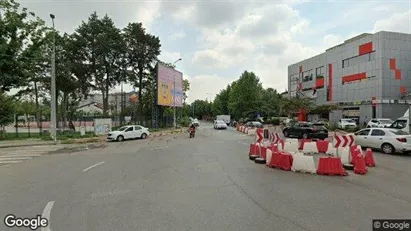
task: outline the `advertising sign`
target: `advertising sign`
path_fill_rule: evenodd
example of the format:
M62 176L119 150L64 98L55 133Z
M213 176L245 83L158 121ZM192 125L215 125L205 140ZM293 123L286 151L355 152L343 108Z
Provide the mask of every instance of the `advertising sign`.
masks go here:
M183 107L183 100L182 79L182 73L170 67L168 67L158 62L157 83L157 104L161 106L168 106Z

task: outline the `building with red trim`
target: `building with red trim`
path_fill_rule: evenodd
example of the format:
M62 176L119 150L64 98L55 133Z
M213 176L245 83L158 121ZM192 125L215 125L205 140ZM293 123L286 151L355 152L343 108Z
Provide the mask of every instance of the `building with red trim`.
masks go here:
M330 113L329 120L335 122L342 118L356 118L360 121L372 118L390 118L395 119L403 115L411 103L411 97L409 97L411 90L411 34L398 33L382 31L374 34L365 33L350 39L341 44L328 49L323 53L289 66L288 71L288 97L294 97L298 94L313 98L318 105L334 103L341 105L343 110L334 111Z

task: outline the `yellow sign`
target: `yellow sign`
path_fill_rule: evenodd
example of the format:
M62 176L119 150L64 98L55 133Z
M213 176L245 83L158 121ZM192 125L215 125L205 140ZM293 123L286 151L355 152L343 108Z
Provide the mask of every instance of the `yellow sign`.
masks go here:
M159 82L158 87L158 104L161 105L171 105L172 103L172 96L171 92L172 88L171 84L164 82Z

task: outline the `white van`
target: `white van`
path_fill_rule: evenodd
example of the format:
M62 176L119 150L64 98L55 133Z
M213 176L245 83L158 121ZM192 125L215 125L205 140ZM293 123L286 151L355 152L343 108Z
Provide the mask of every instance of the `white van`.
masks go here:
M409 108L404 114L404 115L393 122L389 127L389 128L393 128L401 130L408 133L410 132L409 121Z

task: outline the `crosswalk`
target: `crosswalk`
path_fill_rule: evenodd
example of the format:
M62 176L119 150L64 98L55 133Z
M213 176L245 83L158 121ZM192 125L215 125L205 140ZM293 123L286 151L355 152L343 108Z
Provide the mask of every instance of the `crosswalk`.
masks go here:
M31 146L29 147L25 147L5 148L1 148L0 151L0 166L12 164L16 164L31 160L52 151L58 150L61 147L53 146Z

